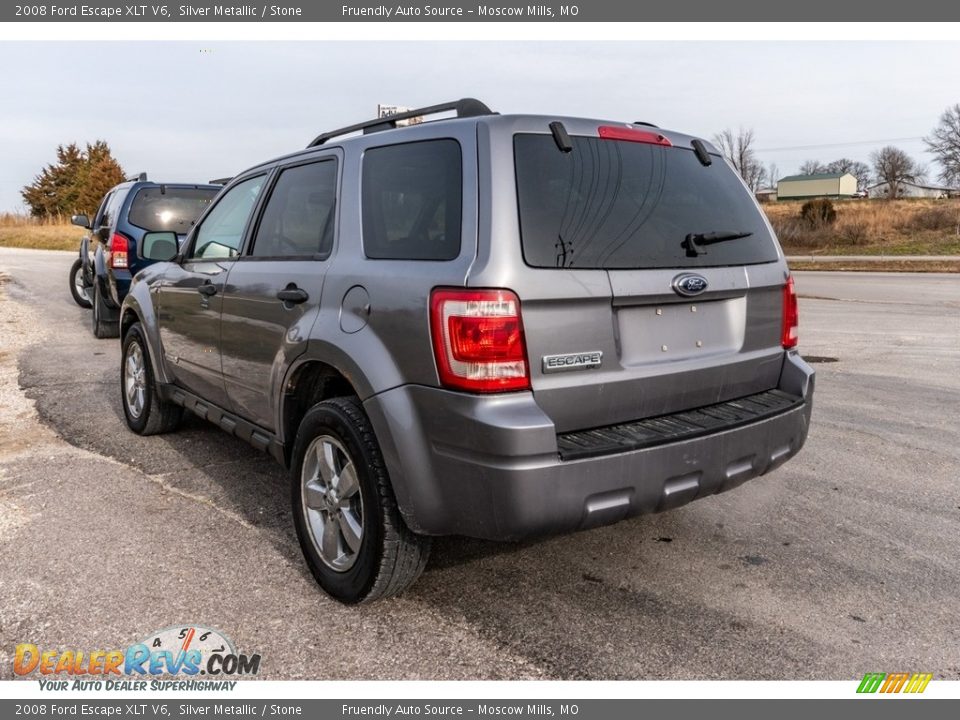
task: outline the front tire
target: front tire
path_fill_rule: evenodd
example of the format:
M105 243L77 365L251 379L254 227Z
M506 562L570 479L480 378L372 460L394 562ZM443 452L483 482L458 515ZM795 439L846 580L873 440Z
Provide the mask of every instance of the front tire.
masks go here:
M74 263L71 268L69 276L69 284L71 295L76 304L82 308L88 309L92 307L91 296L92 288L84 283L82 260L78 258Z
M183 408L165 401L160 397L151 366L148 348L141 325L136 322L129 330L124 338L122 345L121 376L121 390L124 413L127 425L134 432L143 436L165 433L175 430L182 416Z
M357 398L330 398L309 410L300 425L294 446L291 473L292 507L297 534L305 559L318 584L332 597L346 604L366 602L398 594L411 585L423 571L429 556L431 538L412 533L401 517L383 459L371 425Z
M110 314L110 310L107 306L102 296L99 280L95 278L94 282L93 293L92 331L96 338L115 338L119 337L119 323L109 319Z

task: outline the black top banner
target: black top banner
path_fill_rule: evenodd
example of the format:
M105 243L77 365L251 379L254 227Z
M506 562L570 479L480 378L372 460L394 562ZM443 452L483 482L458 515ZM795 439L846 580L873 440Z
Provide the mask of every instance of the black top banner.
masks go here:
M841 4L833 0L807 0L802 3L772 3L767 0L682 0L674 2L630 2L626 0L583 0L532 4L467 0L404 0L400 2L318 2L314 0L279 0L275 3L242 3L191 2L134 4L125 0L94 0L67 2L30 2L23 4L4 4L0 9L0 22L377 22L748 22L756 21L851 22L939 22L960 20L960 3L945 3L940 0L916 0L906 3L889 0L849 0Z

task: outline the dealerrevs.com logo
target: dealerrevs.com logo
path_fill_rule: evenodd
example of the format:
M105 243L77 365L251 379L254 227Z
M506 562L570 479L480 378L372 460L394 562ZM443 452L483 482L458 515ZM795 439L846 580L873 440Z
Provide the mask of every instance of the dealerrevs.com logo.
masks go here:
M239 653L230 639L217 630L199 625L172 626L152 633L143 640L122 649L46 649L32 643L20 643L15 648L14 671L17 676L38 676L42 689L139 690L147 689L147 678L151 689L199 690L232 689L236 682L226 678L258 675L262 655ZM180 681L156 680L159 676L184 678ZM117 680L117 675L135 680Z

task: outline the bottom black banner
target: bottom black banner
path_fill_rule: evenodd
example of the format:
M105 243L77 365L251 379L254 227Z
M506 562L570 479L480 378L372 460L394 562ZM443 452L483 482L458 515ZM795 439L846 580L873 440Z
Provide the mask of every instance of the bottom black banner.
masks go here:
M818 716L843 716L844 720L902 718L907 711L912 720L960 717L960 700L905 698L883 698L874 696L836 700L657 699L577 700L341 700L319 699L297 700L222 700L204 699L148 700L80 699L17 701L0 699L0 718L28 717L33 718L134 718L146 720L194 717L219 718L321 718L325 720L341 720L428 717L558 718L563 717L590 720L636 720L643 717L668 717L760 719L803 720ZM908 711L904 706L905 701L911 705Z

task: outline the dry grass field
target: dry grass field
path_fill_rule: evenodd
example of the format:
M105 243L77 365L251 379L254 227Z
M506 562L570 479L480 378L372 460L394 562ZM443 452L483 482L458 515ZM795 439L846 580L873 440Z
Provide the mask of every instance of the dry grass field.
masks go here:
M59 250L77 250L85 231L81 228L71 225L67 217L42 220L24 215L9 213L0 213L0 247L14 247Z
M814 226L801 218L802 202L793 200L762 205L775 229L786 254L813 255L960 255L960 200L909 199L892 201L870 200L835 201L836 220L830 224Z

